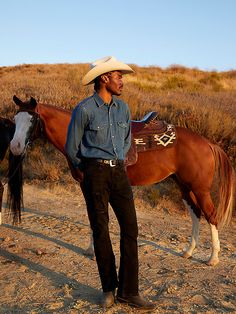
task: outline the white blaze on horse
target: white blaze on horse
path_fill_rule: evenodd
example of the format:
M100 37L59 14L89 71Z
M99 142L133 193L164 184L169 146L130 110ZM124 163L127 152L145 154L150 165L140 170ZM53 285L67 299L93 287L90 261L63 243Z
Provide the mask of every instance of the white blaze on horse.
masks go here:
M192 235L190 243L183 254L184 257L188 258L192 256L194 250L198 243L200 217L204 215L210 227L212 242L212 252L207 264L210 265L216 265L219 261L220 241L219 243L218 228L228 224L232 215L234 190L235 186L235 174L227 156L220 147L209 142L208 140L186 128L176 127L175 132L170 128L170 134L166 133L162 136L158 136L158 130L159 125L152 124L151 127L145 124L136 121L132 121L132 134L135 144L131 147L137 155L132 164L127 167L127 172L132 185L145 185L157 183L174 174L181 189L184 202L190 212L192 220ZM35 99L31 97L30 101L24 102L15 96L12 98L18 107L18 111L15 116L16 130L15 134L10 146L11 150L14 154L19 155L23 153L28 142L33 140L41 135L46 136L49 141L66 156L64 148L66 140L67 132L71 116L71 112L54 106L37 103ZM138 148L138 144L146 142L145 137L149 143L151 137L156 141L156 145L163 143L162 149L154 148L148 149L141 145ZM217 183L217 196L218 204L214 204L211 196L212 188L215 178ZM169 147L165 147L167 141L173 141L177 138L176 144Z
M26 145L24 144L28 143L28 139L27 137L30 131L32 125L32 121L33 121L32 115L24 113L19 112L14 118L15 122L15 132L14 137L11 141L10 148L11 146L11 150L14 155L21 155L23 154L25 149L26 149Z

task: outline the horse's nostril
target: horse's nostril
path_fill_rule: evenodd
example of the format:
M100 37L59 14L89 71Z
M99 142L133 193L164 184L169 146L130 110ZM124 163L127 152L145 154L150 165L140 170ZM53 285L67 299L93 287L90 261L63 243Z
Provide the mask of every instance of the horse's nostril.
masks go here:
M18 141L17 148L20 148L20 143Z

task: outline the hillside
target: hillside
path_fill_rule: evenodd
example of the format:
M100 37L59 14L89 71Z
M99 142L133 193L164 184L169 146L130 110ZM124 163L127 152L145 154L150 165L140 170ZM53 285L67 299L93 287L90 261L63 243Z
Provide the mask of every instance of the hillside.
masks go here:
M160 118L173 124L190 128L223 148L230 158L234 167L236 164L236 151L235 147L236 139L236 127L235 123L236 111L236 70L225 72L205 72L198 69L191 69L175 65L165 69L154 67L140 67L132 65L135 70L135 74L124 77L125 86L122 98L131 106L132 119L141 119L148 111L157 111ZM81 79L89 68L89 64L48 64L32 65L24 64L19 66L9 67L0 67L0 116L13 118L15 107L11 97L15 94L22 99L27 99L31 96L35 97L38 101L55 105L61 107L71 109L82 99L93 92L92 86L86 87L81 86ZM25 179L40 179L52 181L58 181L68 175L68 169L64 159L51 145L44 141L44 145L37 145L41 140L37 140L34 144L32 150L25 160Z

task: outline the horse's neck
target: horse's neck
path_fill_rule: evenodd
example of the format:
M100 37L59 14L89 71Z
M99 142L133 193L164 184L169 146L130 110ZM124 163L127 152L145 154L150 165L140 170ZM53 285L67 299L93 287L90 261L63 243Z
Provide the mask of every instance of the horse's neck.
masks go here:
M64 154L65 154L64 146L65 146L68 127L71 117L71 112L50 105L42 104L38 104L37 109L37 110L40 115L40 117L44 124L44 130L47 137L50 142L58 149Z

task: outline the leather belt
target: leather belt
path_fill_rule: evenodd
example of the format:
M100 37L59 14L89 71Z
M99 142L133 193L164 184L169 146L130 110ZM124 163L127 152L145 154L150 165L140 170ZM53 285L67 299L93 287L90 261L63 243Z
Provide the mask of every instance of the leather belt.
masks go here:
M103 159L89 158L84 160L86 161L84 162L96 162L101 163L107 165L111 166L109 167L114 167L120 165L124 165L124 161L122 160L112 159L114 160Z

